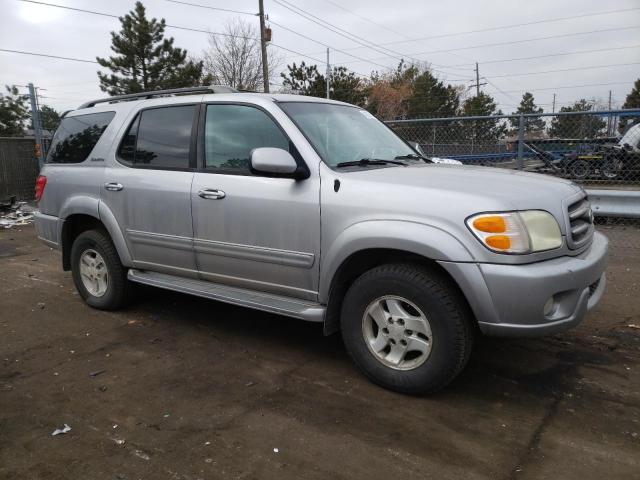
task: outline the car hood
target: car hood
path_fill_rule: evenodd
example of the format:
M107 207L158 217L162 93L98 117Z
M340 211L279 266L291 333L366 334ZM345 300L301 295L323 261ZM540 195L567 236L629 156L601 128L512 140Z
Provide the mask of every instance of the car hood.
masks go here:
M570 181L545 175L497 168L440 164L416 164L405 167L399 166L351 171L340 176L347 190L354 193L350 205L358 204L381 213L408 215L419 217L430 216L446 216L455 217L457 221L477 212L535 209L546 210L553 214L562 226L567 201L581 193L580 187Z

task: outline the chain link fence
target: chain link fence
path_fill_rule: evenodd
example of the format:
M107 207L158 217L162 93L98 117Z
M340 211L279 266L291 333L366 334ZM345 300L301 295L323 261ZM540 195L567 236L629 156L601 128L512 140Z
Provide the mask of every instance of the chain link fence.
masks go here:
M640 255L640 109L561 113L408 119L389 121L388 125L407 141L417 144L425 156L459 160L462 164L524 170L569 179L583 186L588 192L592 201L605 198L604 204L612 203L616 208L594 206L597 225L611 240L612 248L624 250L625 254Z

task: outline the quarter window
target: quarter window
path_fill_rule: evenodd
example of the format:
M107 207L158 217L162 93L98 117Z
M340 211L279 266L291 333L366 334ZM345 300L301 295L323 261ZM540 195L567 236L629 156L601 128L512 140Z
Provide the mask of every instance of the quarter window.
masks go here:
M204 140L205 160L205 168L228 170L235 171L239 173L250 173L250 154L253 149L263 147L271 147L289 150L289 142L287 138L270 117L259 109L253 107L241 105L217 105L207 105Z
M109 124L115 115L113 111L92 114L80 115L64 118L55 133L47 157L47 163L79 163L86 160Z
M189 168L189 160L192 128L196 105L155 108L141 111L129 128L123 139L118 152L119 157L126 162L138 167L161 168Z

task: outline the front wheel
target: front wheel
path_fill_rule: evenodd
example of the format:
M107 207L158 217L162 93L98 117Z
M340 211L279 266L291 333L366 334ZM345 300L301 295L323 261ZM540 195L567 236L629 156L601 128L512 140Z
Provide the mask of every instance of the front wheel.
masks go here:
M123 307L128 299L130 287L126 275L126 271L109 236L103 230L89 230L80 234L73 243L71 253L72 276L77 290L86 303L94 308L106 310L114 310Z
M374 382L388 389L410 394L434 392L444 387L456 377L465 366L472 348L472 333L470 313L465 300L455 286L441 272L410 264L388 264L370 270L357 279L349 289L344 299L341 319L343 338L347 349L357 366Z
M568 168L568 172L572 179L582 180L587 179L591 175L592 171L591 165L587 160L583 159L577 159L570 164Z

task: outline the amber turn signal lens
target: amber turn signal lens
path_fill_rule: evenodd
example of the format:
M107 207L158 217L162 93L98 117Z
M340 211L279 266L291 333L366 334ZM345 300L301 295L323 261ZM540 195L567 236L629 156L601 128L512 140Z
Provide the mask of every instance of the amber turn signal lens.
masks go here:
M485 238L485 243L489 246L495 249L506 250L511 247L511 242L509 237L505 235L493 235Z
M485 216L477 218L473 221L473 227L478 230L483 232L492 233L504 233L506 230L506 224L504 218L500 216L492 215L494 216Z

